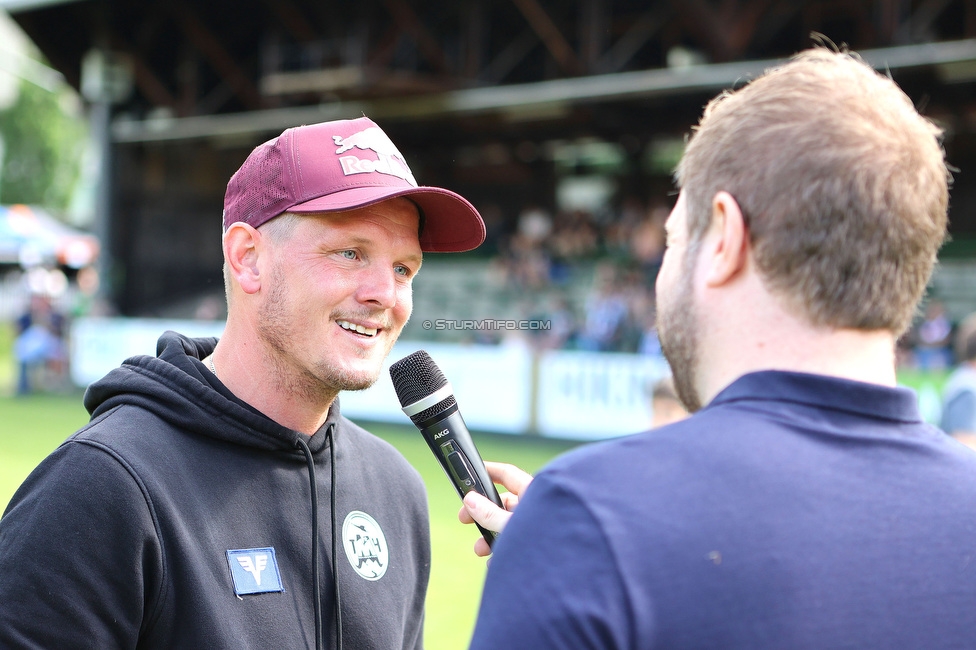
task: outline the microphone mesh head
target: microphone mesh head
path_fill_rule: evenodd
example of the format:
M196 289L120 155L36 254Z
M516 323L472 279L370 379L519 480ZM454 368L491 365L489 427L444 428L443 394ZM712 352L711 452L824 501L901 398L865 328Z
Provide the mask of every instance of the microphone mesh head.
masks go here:
M430 395L447 384L446 378L426 351L421 350L407 356L391 365L390 370L391 379L399 401L402 407L412 404Z

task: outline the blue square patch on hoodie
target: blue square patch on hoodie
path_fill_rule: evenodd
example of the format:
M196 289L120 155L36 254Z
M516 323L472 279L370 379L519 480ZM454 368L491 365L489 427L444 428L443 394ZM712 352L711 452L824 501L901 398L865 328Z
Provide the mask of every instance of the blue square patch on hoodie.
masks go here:
M234 583L235 594L242 595L283 591L274 547L226 550L227 557Z

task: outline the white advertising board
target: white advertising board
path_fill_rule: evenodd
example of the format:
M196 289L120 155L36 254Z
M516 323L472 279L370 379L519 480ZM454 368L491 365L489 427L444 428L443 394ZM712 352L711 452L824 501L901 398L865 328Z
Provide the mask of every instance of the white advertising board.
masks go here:
M73 383L82 388L101 378L128 358L137 355L155 356L157 340L165 330L172 330L191 337L221 336L225 325L222 321L111 318L80 318L72 322L70 336L70 373Z
M340 403L343 414L355 420L411 424L402 412L389 375L390 364L421 348L428 352L452 386L463 418L471 430L515 434L534 433L563 439L594 440L633 433L647 429L651 421L649 386L669 371L664 361L637 355L565 351L534 352L524 347L441 344L399 341L388 358L375 385L366 390L340 393ZM221 336L225 323L210 321L106 318L81 318L73 323L71 331L71 377L75 384L83 387L97 380L133 355L155 355L157 339L167 328L189 336Z
M409 418L403 414L389 375L389 365L419 349L426 350L453 388L460 412L469 429L505 433L523 433L528 430L531 419L531 392L530 388L532 357L530 352L520 347L440 344L399 341L393 349L376 384L364 391L340 393L341 412L349 418L410 424Z
M669 373L666 363L661 359L631 354L570 351L550 351L542 354L539 359L536 425L540 435L566 439L595 440L639 432L651 427L650 389L654 382Z

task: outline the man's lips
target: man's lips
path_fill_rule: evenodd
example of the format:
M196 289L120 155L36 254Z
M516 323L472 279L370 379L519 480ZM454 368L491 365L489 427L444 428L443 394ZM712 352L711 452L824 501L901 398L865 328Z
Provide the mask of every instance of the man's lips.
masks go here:
M369 327L346 320L339 319L336 321L339 326L348 331L354 332L369 337L375 336L380 328L373 327Z

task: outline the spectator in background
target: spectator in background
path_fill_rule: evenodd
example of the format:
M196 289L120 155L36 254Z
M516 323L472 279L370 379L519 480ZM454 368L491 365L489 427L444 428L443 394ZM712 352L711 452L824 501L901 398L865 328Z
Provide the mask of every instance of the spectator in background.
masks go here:
M950 376L943 391L941 420L939 425L944 431L970 446L976 447L976 313L969 316L960 323L955 338L955 348L957 367Z
M18 367L17 395L26 395L37 389L50 387L63 381L65 375L67 358L64 342L64 318L54 307L49 296L34 293L30 296L28 308L16 321L16 337L14 343L14 354Z
M535 306L536 309L525 310L526 318L540 323L538 330L530 330L531 340L533 347L539 350L552 350L568 348L572 346L576 333L576 319L565 297L557 292L545 297L544 302Z
M552 219L548 213L537 206L532 205L525 207L519 215L516 230L508 240L502 255L503 259L502 266L511 284L521 290L529 289L534 290L548 286L550 278L550 260L545 244L552 231Z
M578 349L590 351L613 351L617 344L629 312L628 304L618 285L616 271L611 265L598 267L594 283L594 290L586 302L584 319L578 339Z
M502 239L508 235L507 229L509 224L505 220L501 207L496 203L488 203L478 207L486 226L486 239L484 244L480 248L482 253L497 257L500 251Z
M653 277L648 278L642 270L635 267L629 267L623 272L620 284L621 293L626 302L627 310L615 347L615 351L631 353L639 351L646 333L646 328L648 320L655 311L655 299L652 286L648 286L648 279L653 283Z
M550 261L550 278L553 284L564 285L571 280L573 268L599 251L600 234L591 214L585 210L557 211L553 223L553 229L549 237L542 243Z
M924 318L918 325L915 332L915 340L914 353L916 367L921 370L940 370L951 366L952 360L951 344L952 340L952 324L947 315L945 307L941 301L933 299L926 305Z
M622 200L615 218L611 219L604 230L603 239L607 254L612 256L629 255L634 237L634 231L646 217L646 213L643 201L634 195L626 195Z
M553 230L552 218L548 212L536 205L527 205L519 215L517 225L517 235L523 239L529 246L542 246Z
M648 210L647 217L638 223L632 234L630 249L630 253L647 279L648 284L652 285L659 271L665 248L665 234L664 225L670 209L662 205L657 205Z
M562 211L557 214L554 229L550 238L546 243L553 256L561 260L575 259L579 260L587 258L598 252L601 238L599 228L590 212L580 209L569 211Z

